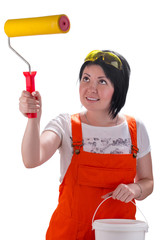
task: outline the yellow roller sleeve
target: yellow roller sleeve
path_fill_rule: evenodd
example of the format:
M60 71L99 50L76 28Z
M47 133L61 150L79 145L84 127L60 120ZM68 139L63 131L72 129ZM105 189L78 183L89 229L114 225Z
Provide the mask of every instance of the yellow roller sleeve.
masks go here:
M64 33L68 32L70 27L70 22L67 16L65 15L54 15L50 16L40 17L32 18L12 19L6 21L4 28L4 30L7 36L10 37L28 36L35 35L51 34Z

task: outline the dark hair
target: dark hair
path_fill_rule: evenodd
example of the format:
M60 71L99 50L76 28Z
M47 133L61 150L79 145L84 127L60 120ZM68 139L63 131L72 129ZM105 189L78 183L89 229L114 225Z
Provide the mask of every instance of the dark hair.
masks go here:
M110 106L109 113L112 117L113 118L115 118L118 113L122 108L124 106L129 85L130 71L131 73L130 67L126 59L121 55L117 53L112 51L107 50L102 52L111 52L118 56L120 59L122 63L122 70L120 70L116 68L111 65L107 64L103 61L101 57L94 61L88 61L84 62L80 69L79 78L81 80L84 68L88 65L93 65L95 64L101 66L107 78L109 78L114 87L114 92L112 97Z

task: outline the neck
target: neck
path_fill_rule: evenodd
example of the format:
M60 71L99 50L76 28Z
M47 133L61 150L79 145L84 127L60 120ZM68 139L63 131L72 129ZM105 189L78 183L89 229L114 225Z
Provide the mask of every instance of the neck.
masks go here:
M87 124L95 126L113 126L117 125L118 121L118 114L113 120L111 116L112 115L110 115L105 112L98 112L86 111L84 114L86 121Z

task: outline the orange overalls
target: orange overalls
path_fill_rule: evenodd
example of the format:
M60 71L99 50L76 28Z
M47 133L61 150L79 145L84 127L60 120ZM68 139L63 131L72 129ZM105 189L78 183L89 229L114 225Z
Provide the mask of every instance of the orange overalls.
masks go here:
M126 184L133 183L136 173L137 134L136 122L133 118L126 116L130 132L132 144L132 154L106 154L92 153L83 151L83 146L81 122L79 114L76 114L71 116L73 149L73 156L71 162L60 187L59 202L58 206L52 216L49 227L46 234L46 240L95 240L94 231L92 231L92 217L97 207L102 200L102 196L114 190L118 185L122 183ZM111 198L101 206L96 215L96 219L105 218L112 218L135 219L136 207L130 203L127 204Z

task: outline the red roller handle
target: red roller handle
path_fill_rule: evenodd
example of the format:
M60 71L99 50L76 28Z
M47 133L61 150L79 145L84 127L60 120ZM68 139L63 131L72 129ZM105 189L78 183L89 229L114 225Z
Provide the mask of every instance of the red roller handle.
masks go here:
M30 72L32 73L28 72L23 72L24 75L26 79L26 90L31 93L35 91L35 82L34 78L36 74L36 72ZM28 113L27 116L28 114L28 118L37 118L37 113Z

